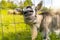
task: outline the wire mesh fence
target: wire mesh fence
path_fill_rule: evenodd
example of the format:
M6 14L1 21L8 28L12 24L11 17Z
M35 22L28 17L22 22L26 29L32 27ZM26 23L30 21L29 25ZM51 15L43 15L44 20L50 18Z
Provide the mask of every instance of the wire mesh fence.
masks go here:
M22 15L10 15L8 13L9 8L8 7L6 7L7 8L3 7L3 5L0 5L0 40L31 40L30 27L27 24L24 23L24 19ZM17 3L19 2L16 0ZM23 0L20 0L23 1ZM7 5L7 4L6 5ZM11 4L12 5L12 4ZM2 7L3 7L3 8ZM5 9L4 9L5 8Z
M26 39L31 37L29 31L30 33L30 28L24 23L23 16L17 15L5 15L1 14L0 17L0 34L1 32L0 36L0 40L28 40ZM28 33L29 35L30 36L27 35ZM27 36L28 36L28 37L27 38Z
M31 38L30 29L28 25L24 23L24 19L22 15L9 15L8 12L9 9L5 8L7 9L4 9L0 8L0 40L31 40ZM1 5L0 5L1 8L3 6Z

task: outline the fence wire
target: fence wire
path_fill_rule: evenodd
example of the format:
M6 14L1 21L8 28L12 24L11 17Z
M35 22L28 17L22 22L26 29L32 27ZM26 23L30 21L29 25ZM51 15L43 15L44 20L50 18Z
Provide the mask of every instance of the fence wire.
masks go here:
M23 23L25 22L21 20L23 20L23 18L17 18L21 16L19 15L5 15L1 14L5 12L5 10L4 10L1 8L0 8L0 40L26 40L30 39L31 40L30 31L30 29L27 24ZM0 7L3 7L2 6L1 4ZM6 10L8 10L7 8ZM22 0L22 1L23 1L24 0ZM17 1L17 3L18 3L18 2ZM3 11L3 12L2 13L2 11ZM13 17L10 17L11 16ZM8 20L9 19L11 20Z

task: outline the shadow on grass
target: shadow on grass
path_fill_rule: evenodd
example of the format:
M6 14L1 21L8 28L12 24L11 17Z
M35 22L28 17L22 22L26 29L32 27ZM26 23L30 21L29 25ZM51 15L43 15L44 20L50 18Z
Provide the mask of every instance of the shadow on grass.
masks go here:
M31 34L28 32L20 32L16 33L10 33L2 37L3 39L1 40L31 40Z
M29 32L24 32L26 31L22 32L12 33L10 33L5 36L3 36L3 40L31 40L31 33ZM60 40L60 36L56 36L55 32L54 34L53 32L50 36L51 40ZM36 39L37 40L42 40L42 39L41 35L42 37L41 33L38 33L38 35ZM57 39L57 37L58 37L58 38Z

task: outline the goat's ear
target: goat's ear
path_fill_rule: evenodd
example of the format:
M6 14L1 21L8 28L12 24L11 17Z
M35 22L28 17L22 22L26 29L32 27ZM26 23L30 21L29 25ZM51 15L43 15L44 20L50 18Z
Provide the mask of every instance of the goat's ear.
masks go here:
M19 8L15 9L19 12L22 12L23 10Z
M14 9L12 14L17 15L18 14L22 15L23 13L22 14L22 9L18 8Z
M40 2L35 9L36 11L41 10L43 3L43 1L40 1Z

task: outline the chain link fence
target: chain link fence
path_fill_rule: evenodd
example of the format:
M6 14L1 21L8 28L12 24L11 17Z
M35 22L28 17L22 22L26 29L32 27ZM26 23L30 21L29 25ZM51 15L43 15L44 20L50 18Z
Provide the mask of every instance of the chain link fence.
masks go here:
M8 14L8 10L10 9L4 8L6 9L0 8L0 40L31 40L31 37L30 28L26 23L25 25L23 15L12 15ZM16 0L17 4L19 2ZM0 5L1 8L3 6L1 5ZM23 1L24 0L22 0L22 1Z
M31 39L30 33L30 29L28 25L24 23L24 20L22 15L4 15L2 14L3 10L1 8L0 14L1 12L0 19L0 40L26 40ZM5 11L5 10L4 9L4 11Z

